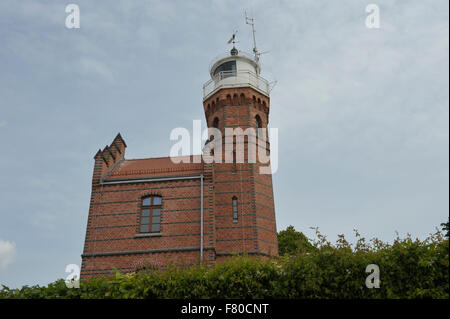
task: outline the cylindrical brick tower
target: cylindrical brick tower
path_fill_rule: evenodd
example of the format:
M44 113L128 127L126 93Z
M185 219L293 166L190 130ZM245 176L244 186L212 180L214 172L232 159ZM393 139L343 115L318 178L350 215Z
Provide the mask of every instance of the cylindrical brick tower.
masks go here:
M260 167L269 167L270 162L261 163L260 156L256 156L256 162L250 159L248 149L257 149L256 153L261 152L257 147L261 147L266 155L270 155L270 145L267 138L260 141L252 132L256 133L258 128L266 129L269 121L270 97L270 84L260 76L260 65L252 56L239 52L233 47L230 53L213 61L210 68L211 79L203 86L203 102L207 126L219 129L222 136L222 161L206 165L205 170L212 171L213 196L211 203L214 219L215 244L216 260L220 262L224 257L237 253L262 256L277 255L278 249L272 181L272 174L261 174ZM239 162L239 151L244 150L243 162ZM232 163L226 161L227 156L232 159ZM213 142L218 144L216 137ZM230 136L230 129L234 130Z

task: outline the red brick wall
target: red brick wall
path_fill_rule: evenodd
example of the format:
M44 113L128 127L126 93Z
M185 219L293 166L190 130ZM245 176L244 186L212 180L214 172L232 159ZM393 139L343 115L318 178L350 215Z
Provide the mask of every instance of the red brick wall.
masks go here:
M200 179L188 180L94 186L92 192L91 203L82 262L82 277L86 278L92 274L109 271L116 268L125 271L131 271L144 262L164 267L171 263L198 264L200 260ZM139 232L139 225L141 198L147 195L160 195L163 199L161 215L161 237L135 237ZM205 180L204 187L204 217L205 225L211 221L208 213L209 189L210 181ZM213 236L214 229L204 226L204 248L209 245L209 237ZM210 262L205 250L205 262Z

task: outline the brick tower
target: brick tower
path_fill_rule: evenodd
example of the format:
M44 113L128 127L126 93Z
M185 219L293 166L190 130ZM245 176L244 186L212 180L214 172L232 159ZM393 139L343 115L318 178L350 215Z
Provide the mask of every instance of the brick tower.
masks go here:
M278 254L278 250L272 181L271 174L261 174L260 167L269 167L270 163L261 164L257 154L256 162L249 160L249 149L258 145L263 148L266 155L270 155L270 145L267 138L258 139L257 128L266 129L269 121L270 97L269 83L260 76L260 67L257 59L239 52L234 46L229 55L219 58L213 62L210 71L211 79L204 86L204 92L203 103L207 125L216 128L221 132L222 152L222 162L211 164L214 189L211 203L213 207L215 223L215 242L216 262L233 253L245 253L253 255L265 256ZM213 135L213 143L219 142ZM227 155L233 162L226 161ZM242 154L240 161L238 154Z

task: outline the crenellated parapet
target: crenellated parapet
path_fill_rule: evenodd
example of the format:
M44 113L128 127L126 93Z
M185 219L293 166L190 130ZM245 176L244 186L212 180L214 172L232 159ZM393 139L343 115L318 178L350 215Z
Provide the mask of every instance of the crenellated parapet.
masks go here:
M127 146L125 142L119 133L115 138L111 144L106 146L102 151L100 148L94 157L95 162L94 167L93 181L93 185L99 184L103 176L105 176L116 164L124 159L125 155L125 151Z
M267 96L249 87L245 87L241 88L226 88L222 89L215 94L211 96L203 102L204 107L205 115L207 119L213 114L225 106L237 106L241 105L249 106L258 111L263 112L267 116L269 115L270 107L270 97Z

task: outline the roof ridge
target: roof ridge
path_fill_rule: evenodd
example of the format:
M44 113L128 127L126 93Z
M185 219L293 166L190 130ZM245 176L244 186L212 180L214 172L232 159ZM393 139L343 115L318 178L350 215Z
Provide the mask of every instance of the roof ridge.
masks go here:
M186 157L201 156L203 155L181 155L179 156L174 156L176 157L171 156L157 157L141 158L125 159L125 161L133 161L142 160L159 159L169 159L173 157L173 158Z

